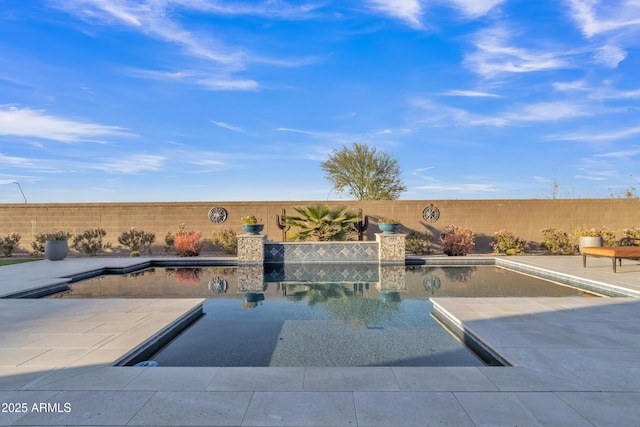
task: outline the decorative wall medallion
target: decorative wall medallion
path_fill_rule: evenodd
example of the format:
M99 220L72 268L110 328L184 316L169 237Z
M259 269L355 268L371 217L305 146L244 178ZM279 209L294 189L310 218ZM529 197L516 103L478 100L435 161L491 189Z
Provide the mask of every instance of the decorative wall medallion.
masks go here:
M215 224L221 224L226 221L227 217L227 212L225 208L221 207L214 207L209 210L208 216L211 222Z
M423 286L426 291L430 293L430 295L434 295L436 291L440 289L441 285L441 282L440 278L434 275L426 276L423 280Z
M426 221L431 223L435 222L439 219L440 215L440 213L439 209L432 204L430 204L423 210L422 214L422 218Z
M228 286L228 281L219 276L215 276L210 279L208 286L210 291L215 294L222 294L227 292Z

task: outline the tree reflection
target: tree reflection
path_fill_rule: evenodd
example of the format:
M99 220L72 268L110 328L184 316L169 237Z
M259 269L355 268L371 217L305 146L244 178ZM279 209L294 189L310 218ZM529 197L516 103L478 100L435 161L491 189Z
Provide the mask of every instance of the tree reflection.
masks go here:
M335 283L320 284L316 283L307 283L303 284L286 284L286 296L293 301L299 301L306 300L309 306L321 305L333 319L369 327L388 323L398 311L401 299L398 295L381 294L379 298L366 297L353 290L353 283L348 289L347 284Z

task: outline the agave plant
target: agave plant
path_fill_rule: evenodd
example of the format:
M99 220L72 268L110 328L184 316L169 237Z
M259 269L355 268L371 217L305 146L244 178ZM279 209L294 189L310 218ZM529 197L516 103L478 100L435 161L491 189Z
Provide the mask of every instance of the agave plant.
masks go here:
M315 205L306 207L295 207L294 209L299 215L286 217L287 224L298 228L297 232L292 236L293 240L303 240L314 239L320 241L331 241L348 240L353 230L352 224L359 220L357 213L349 212L347 207L342 207L331 209L325 205Z

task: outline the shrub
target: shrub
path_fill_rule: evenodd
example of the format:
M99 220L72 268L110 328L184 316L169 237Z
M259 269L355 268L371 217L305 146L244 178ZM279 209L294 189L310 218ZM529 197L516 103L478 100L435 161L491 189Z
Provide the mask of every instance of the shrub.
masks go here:
M11 257L14 249L17 247L19 242L21 238L20 234L16 232L12 232L3 238L0 238L0 248L4 256Z
M474 232L469 228L458 227L453 225L450 225L445 228L441 234L440 238L442 246L442 250L446 255L453 256L463 256L469 254L473 249L475 245L474 240Z
M548 227L541 230L543 238L542 246L546 248L552 255L567 255L574 254L576 250L574 245L573 245L569 236L566 232L550 227Z
M37 253L44 253L44 246L46 241L51 240L68 240L74 235L70 232L60 231L55 231L48 233L37 233L34 238L35 240L31 245L33 250Z
M590 228L583 225L582 227L577 227L574 233L577 240L580 237L602 237L604 246L615 246L617 243L614 233L606 227L594 227Z
M241 217L241 224L248 225L253 225L258 224L258 221L256 217L252 215L248 215L250 216L245 216Z
M92 256L105 249L112 246L108 243L103 243L103 237L107 235L104 229L97 228L86 230L81 234L74 236L71 245L74 249Z
M625 229L623 230L625 237L636 239L640 239L640 227L633 227L630 229Z
M142 254L138 251L131 251L130 256L131 257L140 257L141 255Z
M317 204L305 207L293 207L299 216L286 216L286 223L297 228L297 232L292 235L292 240L304 241L308 240L327 241L340 241L349 240L354 229L351 224L358 222L360 218L358 214L350 211L345 207L328 208L330 206Z
M235 231L225 228L221 229L221 230L214 232L211 240L214 245L219 245L225 254L236 254L238 245L237 240L237 235Z
M132 227L129 231L123 232L118 238L118 242L129 249L131 252L136 251L141 254L147 251L151 253L150 247L155 241L156 235L151 232L146 232L143 230Z
M401 223L400 220L393 218L388 218L382 217L378 219L378 223L381 224L399 224Z
M167 232L164 239L165 243L164 250L165 254L169 254L170 253L175 252L174 246L175 240L175 236L169 231L167 231Z
M526 248L527 242L518 238L513 232L506 230L500 230L494 234L494 241L490 245L493 249L493 253L512 255L524 253Z
M181 224L174 238L173 247L179 256L197 256L200 254L201 246L201 232L192 230L186 232L184 224Z
M193 285L198 286L200 283L200 278L202 270L201 268L179 268L175 270L174 277L177 283L193 286Z
M431 237L429 234L420 232L414 230L407 234L405 238L405 247L406 251L420 255L431 254Z

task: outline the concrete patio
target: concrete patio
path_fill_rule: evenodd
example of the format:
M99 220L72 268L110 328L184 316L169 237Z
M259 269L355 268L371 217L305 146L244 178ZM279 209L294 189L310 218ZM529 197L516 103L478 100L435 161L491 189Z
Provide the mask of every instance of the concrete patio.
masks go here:
M199 307L201 299L96 300L0 300L0 425L102 426L106 425L207 426L491 426L638 426L640 417L640 299L632 297L640 293L640 262L626 260L614 275L609 259L589 259L585 270L580 256L535 256L500 258L506 263L514 263L536 271L567 276L627 291L631 298L434 298L436 309L470 331L515 366L511 367L238 368L117 367L113 365L175 325ZM41 261L0 267L0 296L65 282L65 277L106 267L128 267L145 260L138 258L70 258L60 262Z

